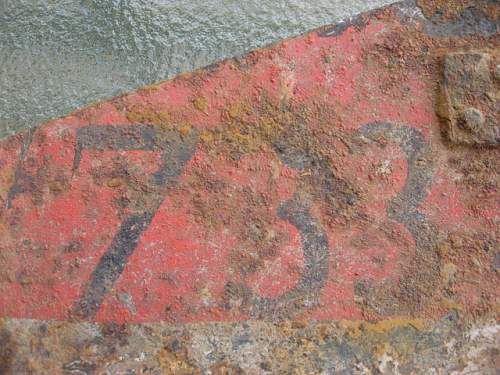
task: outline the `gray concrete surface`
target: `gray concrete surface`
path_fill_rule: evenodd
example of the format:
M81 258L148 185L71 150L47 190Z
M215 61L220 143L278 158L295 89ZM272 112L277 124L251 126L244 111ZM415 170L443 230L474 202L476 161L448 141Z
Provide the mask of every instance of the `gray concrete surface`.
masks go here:
M84 105L129 91L140 86L169 78L181 72L208 65L224 58L233 56L341 19L394 1L388 0L318 0L314 1L294 0L249 0L217 0L208 2L199 0L106 0L0 0L0 138L30 126L34 126L46 120L64 115Z

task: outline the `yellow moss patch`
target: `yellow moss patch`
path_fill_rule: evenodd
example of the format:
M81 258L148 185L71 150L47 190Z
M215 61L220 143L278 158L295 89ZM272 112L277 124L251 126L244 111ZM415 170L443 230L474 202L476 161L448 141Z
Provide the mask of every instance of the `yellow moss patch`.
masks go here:
M217 154L227 154L234 158L246 154L265 151L268 151L271 146L282 133L284 129L297 120L297 115L289 111L282 110L278 108L264 99L261 102L252 104L244 102L236 103L231 104L224 112L223 118L224 122L224 126L218 128L205 131L201 136L201 140L209 152Z
M193 100L193 104L196 109L204 113L207 113L208 111L208 100L206 97L200 96Z
M170 124L172 121L170 114L168 112L151 110L151 109L144 107L135 107L128 111L127 110L126 116L128 120L134 123L144 124L159 125L161 126Z
M406 326L410 326L415 329L419 331L425 330L429 328L431 322L427 320L406 318L396 318L385 320L380 321L376 323L364 323L365 330L369 332L379 333L383 333L397 328L401 328Z
M251 109L248 105L241 103L234 103L229 106L225 112L228 118L234 119L241 118L245 115L247 115L251 113Z
M113 178L106 181L106 186L110 188L114 188L118 187L122 185L122 180L119 178Z
M164 374L202 374L197 368L190 364L188 359L186 353L175 353L171 352L168 348L162 348L158 353L157 358L159 366Z
M151 84L153 85L149 85L143 86L136 91L139 93L145 93L154 92L159 90L161 86L161 84Z
M440 304L441 306L442 307L447 310L453 310L464 311L464 306L461 304L452 300L446 298L442 300Z
M61 181L53 180L49 180L48 182L48 186L51 193L56 194L63 192L65 190L65 186L64 185Z
M368 333L381 334L399 328L410 327L420 331L429 329L432 322L427 320L407 318L402 317L400 318L395 318L383 320L373 323L362 321L355 321L343 320L339 322L339 327L347 331L352 337L358 337L363 333Z
M6 226L4 224L0 222L0 238L7 240L7 236L11 234L10 233Z
M192 133L193 129L190 123L183 123L178 126L178 127L174 128L183 136L188 136Z
M14 168L5 168L2 170L0 170L0 194L7 194L7 193L10 189L14 181L14 176L15 172Z
M449 262L443 265L441 272L441 276L444 283L447 284L452 283L455 278L456 274L457 274L458 268L455 264Z
M164 131L170 131L174 130L179 132L183 136L188 136L192 133L193 129L192 125L187 122L177 122L171 113L164 111L158 111L143 107L135 107L126 112L127 119L133 123L157 126Z

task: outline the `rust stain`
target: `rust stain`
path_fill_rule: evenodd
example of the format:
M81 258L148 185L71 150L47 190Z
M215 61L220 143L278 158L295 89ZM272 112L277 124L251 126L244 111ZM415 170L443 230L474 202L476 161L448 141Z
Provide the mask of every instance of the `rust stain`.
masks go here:
M342 320L352 334L385 333L405 325L422 332L428 320L440 319L454 309L473 319L495 313L498 305L498 172L500 168L497 148L468 147L470 141L453 144L442 134L458 102L450 91L444 105L439 94L446 57L481 53L489 55L488 82L496 88L495 58L498 45L496 6L460 1L445 9L442 2L426 1L417 8L407 2L382 9L231 60L87 108L41 126L29 136L23 135L0 141L0 313L1 317L66 320L70 319L121 324L165 321L179 323L261 320L286 321L294 318L297 330L305 320ZM483 106L464 94L460 99L478 106L486 120L473 111L464 113L471 129L498 117L494 104ZM184 354L165 349L160 355L163 366L178 363L178 371L194 371ZM214 372L240 372L222 360L214 364ZM92 364L69 361L67 369L91 368ZM467 22L467 28L456 32L459 22ZM363 319L371 323L349 323Z

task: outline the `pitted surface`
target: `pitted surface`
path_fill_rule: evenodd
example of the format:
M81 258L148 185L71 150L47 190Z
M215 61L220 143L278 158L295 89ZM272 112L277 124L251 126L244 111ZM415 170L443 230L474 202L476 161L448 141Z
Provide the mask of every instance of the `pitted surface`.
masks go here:
M450 143L445 119L438 117L445 56L481 51L492 56L499 46L498 36L479 30L452 38L427 32L428 8L405 2L263 49L76 112L0 142L0 316L4 318L1 333L0 367L9 373L59 373L320 373L401 374L426 373L428 365L437 373L494 373L498 365L497 336L499 232L498 190L499 148ZM490 120L469 109L464 118L472 130ZM498 77L490 63L488 79L471 82L479 91ZM441 22L453 22L471 7L449 13L442 11ZM481 6L473 13L494 21ZM469 99L466 92L457 91L450 94Z

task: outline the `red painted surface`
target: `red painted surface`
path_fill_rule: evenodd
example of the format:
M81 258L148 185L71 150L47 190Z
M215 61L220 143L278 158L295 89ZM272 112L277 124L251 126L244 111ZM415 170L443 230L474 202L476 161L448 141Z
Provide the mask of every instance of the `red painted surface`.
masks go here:
M160 153L153 151L112 151L84 150L78 172L72 173L76 129L86 126L131 125L123 109L138 106L175 115L177 120L187 122L200 130L218 128L228 106L242 98L258 100L264 96L272 102L288 101L292 105L329 107L335 111L337 121L330 126L353 132L369 122L380 121L401 123L421 131L431 146L440 138L432 102L433 86L410 71L404 84L385 87L391 71L380 64L367 65L363 56L381 42L398 23L383 23L373 19L361 31L352 26L338 37L321 37L316 33L283 42L269 49L249 54L243 68L231 59L210 70L182 75L153 89L145 89L48 123L37 130L25 155L22 169L37 186L36 193L22 191L13 198L11 208L2 207L0 226L2 264L6 267L0 279L0 316L42 319L69 319L75 301L123 220L113 203L123 194L122 187L96 183L91 172L98 167L104 170L118 157L126 164L140 166L132 177L140 181L149 178L159 167ZM296 285L304 262L299 231L287 221L278 220L272 230L285 238L276 256L264 260L266 266L245 277L232 266L230 253L240 245L234 233L246 223L229 221L217 229L194 217L193 199L181 189L172 187L111 291L107 294L94 320L99 321L130 322L150 322L165 320L180 322L245 320L250 316L225 308L221 301L227 281L243 281L262 297L275 297ZM334 161L337 174L353 184L362 187L371 199L356 208L368 218L367 224L337 225L324 226L330 251L329 274L317 305L304 311L301 316L314 319L361 319L361 311L354 298L354 282L362 277L397 282L403 265L414 250L414 241L407 228L386 216L387 202L404 187L408 170L404 156L396 144L382 148L372 145L362 152L352 154L332 136L331 145L339 150L338 160ZM222 157L213 162L199 146L176 184L182 186L197 178L192 170L201 168L232 187L232 201L245 208L245 190L267 193L269 214L274 215L281 202L291 198L295 192L298 171L283 164L271 153L245 155L236 165ZM474 217L462 203L462 193L447 172L438 168L434 175L430 194L420 208L434 224L447 229L465 225L475 227L492 225L488 218L497 215L497 206ZM6 203L22 145L19 137L0 142L0 202ZM399 242L394 242L380 231L380 225L388 225ZM207 99L207 111L197 109L192 102L201 96ZM216 193L198 189L199 199L216 199ZM318 202L310 208L312 215L322 220ZM355 244L362 238L372 244L364 249ZM221 210L219 221L231 216Z

